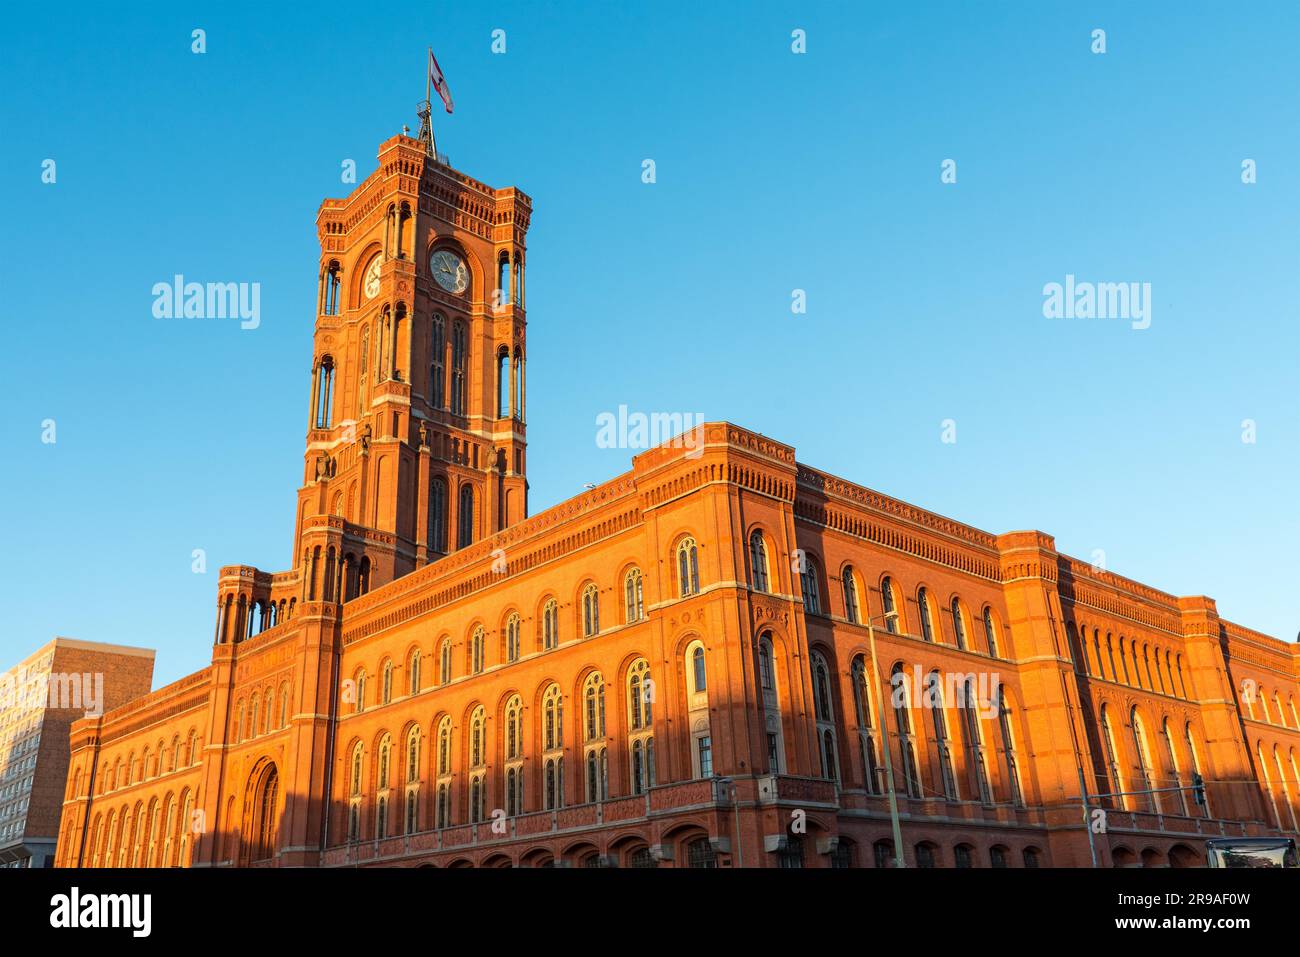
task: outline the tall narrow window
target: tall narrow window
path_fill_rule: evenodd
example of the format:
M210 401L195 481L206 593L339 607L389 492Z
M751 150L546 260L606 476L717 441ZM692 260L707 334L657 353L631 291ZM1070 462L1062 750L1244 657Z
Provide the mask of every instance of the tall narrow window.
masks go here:
M629 669L627 681L628 725L628 749L631 760L630 770L633 794L640 794L655 784L653 728L654 685L650 675L649 662L643 658L634 662Z
M479 625L472 634L470 648L470 670L472 674L480 674L484 669L485 662L484 657L484 651L485 639L483 629Z
M466 415L465 396L467 355L465 326L463 322L458 321L453 325L452 340L451 410L454 415L462 416Z
M1123 783L1118 762L1114 739L1107 706L1103 704L1100 710L1101 735L1107 772L1109 779L1107 786L1102 790L1114 793L1120 793L1124 791ZM1120 797L1119 805L1122 809L1126 802ZM1112 804L1116 802L1116 798L1108 798L1108 802Z
M918 590L917 597L918 609L923 639L929 642L933 642L935 638L931 616L927 589L923 587Z
M899 623L896 611L895 597L891 579L887 576L881 580L881 591L882 613L884 617L887 631L892 634L900 633Z
M682 598L699 593L698 547L694 539L688 537L679 544L677 551L677 555L679 586L679 593Z
M593 583L589 583L582 592L582 611L583 633L584 637L592 637L600 631L599 616L599 596L598 587Z
M1171 777L1170 786L1181 789L1182 785L1179 765L1169 725L1169 719L1165 718L1162 723L1161 734L1166 752L1166 759L1170 772ZM1178 789L1175 793L1183 816L1188 816L1189 808L1185 791ZM1159 660L1157 655L1157 665Z
M873 718L871 690L868 683L868 669L864 657L858 656L853 662L852 677L861 756L863 765L864 787L868 794L881 794L880 761L875 722Z
M1150 772L1151 765L1143 725L1135 706L1130 712L1130 722L1139 774L1138 785L1138 791L1149 791L1153 787ZM1148 810L1161 811L1158 795L1147 795L1138 799ZM1151 807L1151 802L1154 797L1156 806Z
M639 569L633 568L627 572L624 581L625 613L625 623L639 622L644 616L643 578Z
M855 572L851 566L846 566L843 573L842 580L844 593L846 619L850 622L856 624L860 624L859 599L857 581Z
M1000 686L998 690L998 720L1004 755L1004 759L1012 803L1019 807L1024 804L1019 777L1014 738L1011 709L1007 702L1005 688Z
M1184 730L1184 734L1188 750L1193 775L1200 776L1202 772L1190 722L1186 722ZM1208 787L1205 791L1205 803L1201 810L1204 817L1211 817Z
M910 718L910 694L907 676L901 662L894 665L891 674L892 697L896 728L899 738L904 781L908 795L913 798L920 798L922 793L915 745Z
M811 556L805 555L800 576L803 602L807 614L820 614L820 595L818 581L819 577L817 563Z
M432 550L444 554L447 550L448 504L446 480L440 476L435 476L431 481L429 545Z
M452 655L451 642L450 638L444 638L441 646L439 655L440 661L440 671L439 678L440 684L446 685L452 678Z
M542 617L543 643L544 650L552 650L558 646L558 633L559 627L558 604L554 599L549 599L543 608Z
M429 403L432 407L440 409L445 407L445 337L444 320L441 315L436 314L432 317L431 336L430 391Z
M542 748L544 763L544 809L553 810L563 806L563 760L564 744L562 696L558 684L553 683L544 691L543 704Z
M769 773L783 773L785 769L785 759L783 741L783 724L780 707L772 637L769 631L760 636L758 652L759 662L759 680L763 709Z
M508 418L510 413L510 365L508 348L502 347L499 351L497 357L497 418Z
M459 497L459 502L457 548L466 548L474 542L474 490L472 485L467 483L461 486Z
M765 593L769 591L769 578L765 542L761 531L756 529L750 535L749 544L752 588L756 591Z
M315 397L316 409L314 427L318 429L330 428L332 424L333 396L335 376L335 366L332 356L327 355L322 357L317 368L316 393Z
M508 662L518 661L520 656L520 646L521 620L518 614L512 614L506 622L506 658Z
M988 652L992 657L999 657L998 643L996 633L996 629L991 608L985 608L983 619L986 640Z
M966 650L967 646L965 623L963 611L959 599L953 597L951 605L955 642L959 649Z
M814 690L815 715L821 754L822 778L839 781L839 776L832 695L830 685L830 670L821 652L814 652L811 659Z
M975 682L968 679L965 684L961 704L963 742L969 764L974 774L977 793L982 804L993 804L992 794L988 778L986 757L982 733L980 726L980 709Z
M955 777L940 678L938 672L931 672L927 679L927 701L932 717L944 795L950 801L960 800Z

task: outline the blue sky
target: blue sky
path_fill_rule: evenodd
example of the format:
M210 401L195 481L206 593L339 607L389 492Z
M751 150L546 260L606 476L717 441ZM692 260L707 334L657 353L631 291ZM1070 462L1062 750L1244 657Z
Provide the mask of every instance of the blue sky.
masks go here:
M1297 278L1300 254L1298 5L1263 2L1244 13L1211 3L581 4L499 2L357 11L219 4L180 13L166 6L24 5L9 12L0 50L5 359L0 486L11 542L0 553L0 667L56 634L157 647L156 684L176 678L209 661L219 565L287 568L306 423L320 200L344 195L342 161L371 172L378 144L415 120L426 46L432 43L456 98L456 114L434 116L440 147L458 168L495 186L518 185L535 199L529 243L529 433L533 512L625 470L632 451L596 447L595 416L619 407L726 418L794 445L802 461L993 532L1039 527L1064 551L1176 594L1211 594L1225 616L1291 641L1300 627ZM178 273L200 281L260 282L262 325L154 320L150 288ZM1152 283L1152 324L1043 318L1043 285L1070 274L1089 281ZM791 314L792 289L807 290L807 314ZM207 53L190 52L192 29L206 29ZM957 183L940 183L942 160L957 161ZM807 30L807 53L790 52L793 29ZM191 572L193 549L207 551L208 573ZM1240 182L1245 158L1257 161L1258 183ZM41 183L41 162L57 161L57 183ZM1093 29L1106 30L1106 54L1090 52ZM506 30L506 54L490 52L495 28ZM644 159L656 160L657 183L640 181ZM943 420L956 420L957 443L941 442ZM43 420L55 419L57 442L41 443ZM1242 443L1242 420L1256 422L1257 442Z

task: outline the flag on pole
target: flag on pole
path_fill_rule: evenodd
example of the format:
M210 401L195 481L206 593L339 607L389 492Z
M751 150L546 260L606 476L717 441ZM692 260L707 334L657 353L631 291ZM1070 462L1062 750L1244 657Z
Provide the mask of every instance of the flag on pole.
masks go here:
M429 83L440 97L445 107L445 111L450 115L453 111L453 100L446 80L430 48L429 53Z

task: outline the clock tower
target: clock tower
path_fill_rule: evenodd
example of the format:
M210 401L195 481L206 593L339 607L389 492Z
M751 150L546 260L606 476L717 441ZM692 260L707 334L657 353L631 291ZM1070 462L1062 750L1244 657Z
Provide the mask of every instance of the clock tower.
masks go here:
M377 169L345 199L324 201L316 218L321 251L303 481L297 495L294 564L302 573L304 600L346 601L521 520L527 515L525 400L525 239L531 211L530 197L515 188L494 189L453 169L423 133L419 139L398 135L380 145Z

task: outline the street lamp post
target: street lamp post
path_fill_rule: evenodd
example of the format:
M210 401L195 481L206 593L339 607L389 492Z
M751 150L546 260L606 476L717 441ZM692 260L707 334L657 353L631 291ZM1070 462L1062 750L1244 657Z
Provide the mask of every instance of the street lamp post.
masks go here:
M889 806L895 854L895 866L902 869L906 866L904 861L900 821L899 817L888 727L883 706L879 713L884 749L884 756ZM868 617L866 622L868 630L873 685L878 695L881 687L879 680L873 619ZM885 621L898 618L898 613L893 611L879 617Z
M728 777L719 777L716 782L720 786L730 786L734 815L733 841L735 845L735 852L737 859L736 868L743 868L743 850L740 835L740 822L738 792L738 782Z

